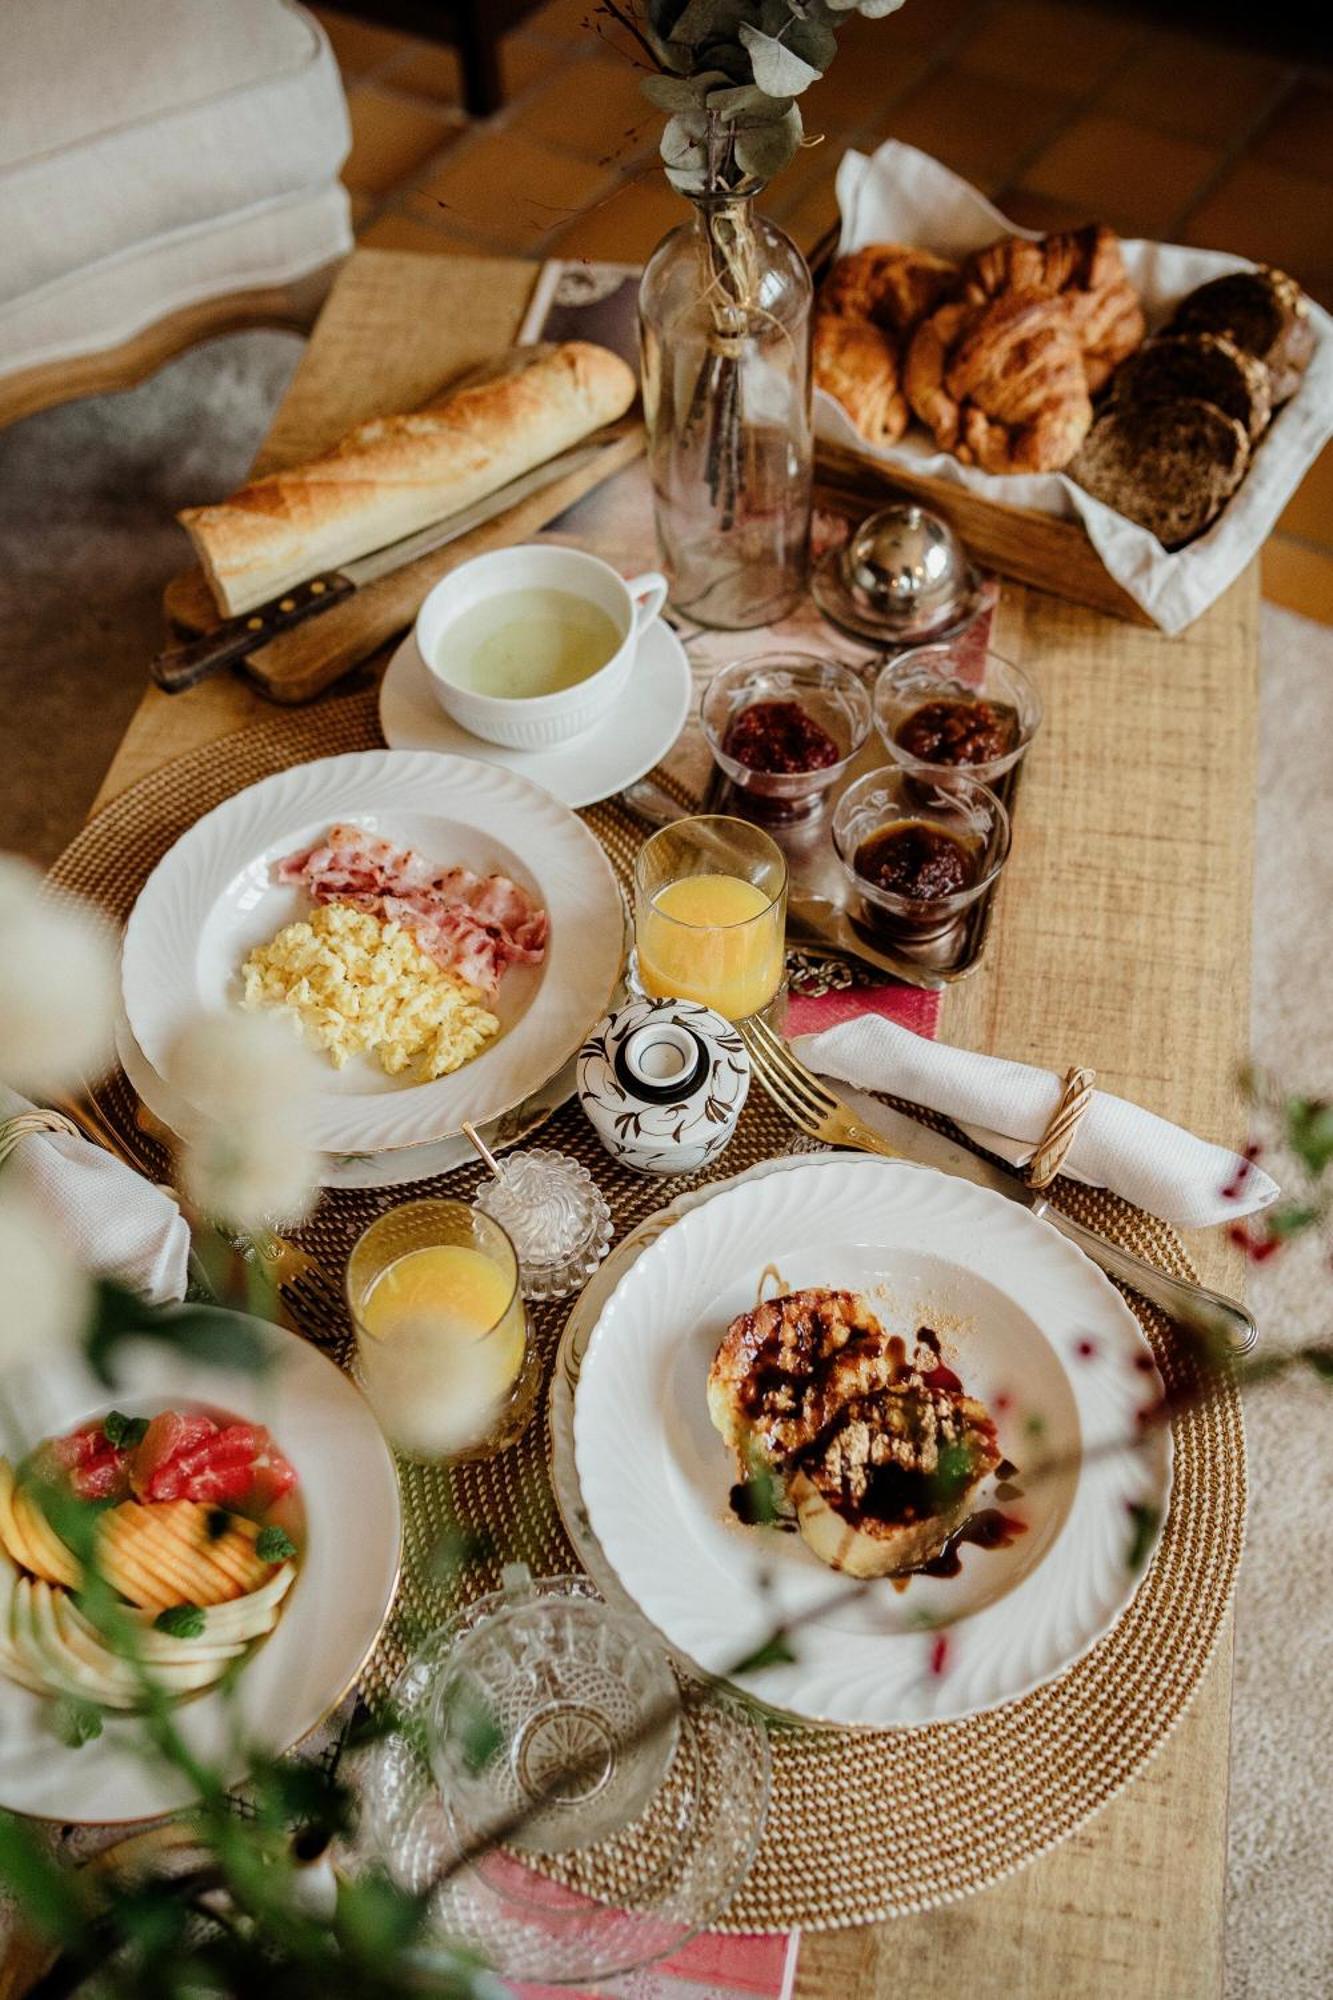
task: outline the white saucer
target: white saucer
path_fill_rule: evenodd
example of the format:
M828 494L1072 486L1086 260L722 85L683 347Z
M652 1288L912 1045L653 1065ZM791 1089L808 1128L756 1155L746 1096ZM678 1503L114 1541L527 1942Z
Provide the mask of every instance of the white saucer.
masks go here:
M610 797L652 769L673 745L685 723L693 691L687 654L671 628L658 619L646 629L626 689L610 716L594 729L554 749L524 752L489 743L466 732L439 708L413 634L396 650L382 683L379 714L382 733L391 749L446 752L489 763L527 778L573 809Z

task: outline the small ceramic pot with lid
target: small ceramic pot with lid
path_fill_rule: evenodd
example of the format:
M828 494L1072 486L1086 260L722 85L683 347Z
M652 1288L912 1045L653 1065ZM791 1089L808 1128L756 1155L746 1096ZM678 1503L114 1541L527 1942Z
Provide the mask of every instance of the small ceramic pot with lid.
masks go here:
M580 1050L577 1067L579 1100L608 1153L622 1165L642 1173L666 1175L692 1173L718 1156L732 1137L749 1089L750 1067L745 1046L732 1023L700 1003L681 999L645 997L633 1000L601 1021Z

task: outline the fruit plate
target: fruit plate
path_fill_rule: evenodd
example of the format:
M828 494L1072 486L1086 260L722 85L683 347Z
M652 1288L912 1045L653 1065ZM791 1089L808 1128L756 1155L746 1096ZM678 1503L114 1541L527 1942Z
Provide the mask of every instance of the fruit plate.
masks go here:
M684 1215L637 1258L603 1308L584 1352L573 1409L576 1474L591 1530L621 1585L675 1648L705 1670L730 1675L766 1703L809 1720L878 1727L952 1719L1016 1698L1078 1660L1129 1603L1142 1570L1129 1563L1136 1523L1164 1519L1170 1483L1170 1444L1162 1427L1143 1433L1138 1414L1161 1391L1150 1351L1134 1316L1099 1270L1052 1229L1001 1196L910 1163L825 1156L735 1184ZM957 1577L914 1576L901 1592L887 1578L863 1587L823 1566L795 1535L742 1526L728 1506L735 1465L709 1421L704 1392L708 1365L730 1317L754 1306L766 1276L769 1293L820 1284L863 1291L890 1329L930 1324L942 1335L944 1359L991 1411L1023 1497L1005 1506L1026 1529L1005 1549L964 1548ZM793 1659L735 1673L779 1620L796 1622ZM937 1671L944 1627L949 1671Z
M149 1417L165 1409L196 1410L265 1425L295 1470L304 1514L304 1547L277 1625L243 1663L230 1701L218 1692L197 1694L174 1707L172 1717L189 1751L237 1779L242 1775L238 1740L278 1753L294 1747L337 1707L368 1659L388 1614L400 1570L401 1514L396 1471L390 1451L361 1392L329 1358L298 1336L260 1320L243 1323L262 1344L265 1365L259 1372L205 1365L166 1341L132 1341L117 1349L113 1391L95 1376L80 1352L50 1353L9 1373L0 1448L15 1465L44 1438L62 1435L111 1409ZM142 1724L131 1716L107 1714L100 1735L74 1750L59 1741L53 1701L20 1687L0 1669L0 1807L71 1824L101 1824L153 1817L191 1803L189 1784L147 1752Z
M320 1061L320 1086L305 1138L321 1153L371 1153L431 1143L502 1116L540 1088L568 1060L608 1004L622 967L622 901L610 863L596 839L576 816L534 783L476 760L418 752L365 751L294 766L242 791L197 821L164 856L142 890L127 924L122 961L122 993L128 1023L148 1064L170 1082L172 1038L195 1012L222 1011L239 997L239 970L248 952L309 908L303 890L277 881L277 864L322 836L333 822L348 822L412 848L435 863L509 875L537 898L549 916L549 944L540 966L510 968L496 1004L502 1033L454 1073L426 1084L386 1076L365 1058L353 1058L341 1072Z

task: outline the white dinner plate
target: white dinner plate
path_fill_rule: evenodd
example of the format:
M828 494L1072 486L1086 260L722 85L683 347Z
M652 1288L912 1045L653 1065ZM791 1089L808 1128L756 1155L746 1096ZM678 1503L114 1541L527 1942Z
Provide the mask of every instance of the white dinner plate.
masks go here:
M341 1072L324 1062L306 1138L321 1153L370 1153L431 1143L459 1133L465 1120L480 1126L516 1107L563 1067L608 1005L622 966L623 906L611 865L595 837L569 810L527 779L475 760L419 752L367 751L302 764L253 785L203 817L163 857L142 890L128 921L122 959L122 994L129 1024L148 1063L169 1081L171 1041L191 1015L238 1004L241 965L250 950L310 908L304 889L277 881L277 865L344 820L409 847L441 866L505 873L534 895L549 915L549 942L541 965L510 967L495 1005L501 1035L453 1074L425 1084L387 1076L367 1057L353 1058Z
M471 1143L461 1135L418 1146L366 1154L330 1154L321 1156L317 1184L329 1188L358 1189L403 1186L448 1173L477 1158ZM154 1118L178 1136L187 1136L197 1116L181 1093L157 1073L139 1048L122 1008L115 1025L116 1057L135 1091ZM481 1128L480 1135L492 1150L509 1146L538 1128L574 1093L577 1083L576 1061L571 1059L542 1087L512 1113Z
M235 1776L233 1731L272 1751L293 1747L337 1707L365 1664L388 1615L399 1573L401 1542L400 1490L391 1453L362 1394L333 1361L296 1335L257 1320L246 1322L270 1350L271 1364L261 1373L206 1367L165 1342L135 1342L116 1351L114 1392L97 1380L80 1352L49 1354L7 1377L3 1451L15 1463L45 1437L59 1435L113 1407L135 1416L191 1405L266 1425L295 1470L306 1517L306 1546L278 1622L241 1671L231 1707L216 1693L181 1702L172 1713L189 1749ZM0 1674L0 1806L65 1823L96 1824L152 1817L190 1803L189 1785L145 1754L141 1724L132 1717L108 1715L100 1736L76 1749L63 1748L53 1732L50 1701L23 1689Z
M767 1637L776 1619L796 1618L795 1659L745 1673L744 1687L777 1707L811 1720L882 1727L954 1718L1015 1698L1072 1664L1128 1605L1139 1576L1128 1564L1138 1507L1164 1518L1170 1479L1169 1439L1155 1427L1142 1442L1137 1415L1161 1390L1139 1323L1101 1272L1056 1232L1001 1195L909 1163L827 1156L733 1185L682 1217L638 1257L603 1308L584 1355L573 1411L577 1477L591 1528L623 1587L672 1644L706 1670L728 1674ZM822 1284L864 1291L887 1326L908 1333L924 1322L941 1334L944 1359L991 1411L1022 1497L1002 1504L1027 1530L1005 1549L963 1548L960 1575L858 1586L824 1567L795 1535L742 1526L728 1506L735 1465L707 1417L706 1371L730 1318L754 1305L768 1271L768 1292Z
M381 686L380 725L386 741L395 749L439 751L469 757L522 775L574 809L609 797L651 770L672 747L685 724L693 686L686 651L670 627L658 619L645 630L628 682L608 717L574 741L541 751L517 751L476 738L444 714L436 700L414 636L409 634L395 652Z

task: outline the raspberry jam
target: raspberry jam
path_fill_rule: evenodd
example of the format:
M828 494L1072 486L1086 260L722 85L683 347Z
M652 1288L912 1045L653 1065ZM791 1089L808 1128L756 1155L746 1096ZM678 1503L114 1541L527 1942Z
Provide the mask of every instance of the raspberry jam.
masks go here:
M857 875L880 890L916 902L935 902L969 887L977 878L977 858L963 842L939 828L918 820L902 820L877 830L856 848L854 864Z
M980 700L933 700L914 711L897 729L895 741L912 756L931 764L983 765L1008 755L1016 746L1019 732L1017 714L1009 705Z
M763 773L789 775L825 769L841 761L842 753L837 742L799 702L788 700L761 700L749 704L732 718L721 744L725 754L749 769Z

